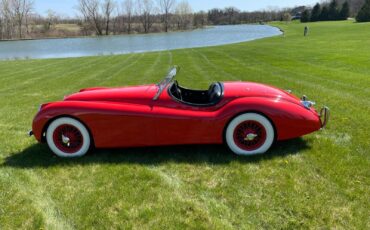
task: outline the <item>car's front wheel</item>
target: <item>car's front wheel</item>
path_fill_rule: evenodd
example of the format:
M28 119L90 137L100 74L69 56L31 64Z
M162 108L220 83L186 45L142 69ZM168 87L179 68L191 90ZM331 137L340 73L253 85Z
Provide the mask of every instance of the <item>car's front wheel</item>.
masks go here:
M251 155L260 154L264 153L270 148L274 141L274 129L270 121L265 117L259 114L255 113L247 113L238 116L231 121L226 130L225 137L227 144L231 150L235 153L239 155Z
M75 119L67 117L63 117L55 120L48 126L46 133L46 140L49 147L57 156L62 157L68 158L75 157L80 157L86 154L90 148L91 140L89 133L86 127L82 123Z

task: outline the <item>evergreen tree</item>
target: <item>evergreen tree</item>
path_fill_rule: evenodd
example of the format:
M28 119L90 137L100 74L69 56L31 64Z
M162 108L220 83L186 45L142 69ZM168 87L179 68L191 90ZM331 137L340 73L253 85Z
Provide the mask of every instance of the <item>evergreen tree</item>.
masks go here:
M337 0L332 0L329 5L328 18L328 20L338 20L338 5L336 1Z
M350 10L348 1L347 1L345 2L344 2L341 9L339 13L339 19L343 20L347 20L347 19L350 15Z
M307 9L303 11L301 17L301 22L303 23L311 21L310 20L310 14L308 10Z
M311 20L312 22L319 21L320 19L321 10L321 6L318 2L314 7L311 13Z
M329 11L327 7L328 6L324 6L321 11L319 19L320 21L324 21L328 20L328 17Z
M365 4L363 6L359 12L356 18L357 22L370 22L370 0L366 0Z

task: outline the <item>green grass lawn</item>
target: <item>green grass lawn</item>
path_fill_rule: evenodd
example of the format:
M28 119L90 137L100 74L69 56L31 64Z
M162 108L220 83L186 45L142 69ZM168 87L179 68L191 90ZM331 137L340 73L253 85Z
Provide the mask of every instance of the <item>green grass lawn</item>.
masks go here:
M41 229L130 228L141 229L194 228L220 229L241 228L321 228L370 229L370 23L361 24L348 22L325 22L308 24L310 28L310 36L303 37L304 24L276 24L286 31L285 35L251 42L215 47L137 54L66 59L3 61L0 64L0 229L35 228ZM277 143L266 155L251 157L234 156L225 146L188 146L108 150L97 150L80 159L60 159L53 156L45 145L37 144L35 140L26 136L39 104L50 101L61 100L64 96L85 87L134 85L158 82L174 63L183 67L178 77L179 82L189 87L204 88L214 81L233 81L238 80L260 82L291 90L299 96L306 94L320 106L325 105L331 107L332 115L328 129L294 140Z

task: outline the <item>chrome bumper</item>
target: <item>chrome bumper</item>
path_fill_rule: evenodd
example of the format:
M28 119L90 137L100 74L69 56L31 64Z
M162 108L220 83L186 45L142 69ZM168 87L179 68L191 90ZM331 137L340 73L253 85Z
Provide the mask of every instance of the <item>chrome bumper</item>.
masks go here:
M329 121L330 117L330 109L326 106L322 108L319 115L320 117L321 124L321 128L324 129L327 125Z

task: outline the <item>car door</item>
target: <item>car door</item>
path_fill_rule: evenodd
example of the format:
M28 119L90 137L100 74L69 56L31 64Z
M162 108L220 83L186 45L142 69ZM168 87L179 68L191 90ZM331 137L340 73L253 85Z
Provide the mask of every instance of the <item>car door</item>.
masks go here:
M152 114L154 119L156 135L155 139L156 145L167 145L190 144L201 144L222 143L223 123L222 119L218 115L217 108L204 107L200 107L181 104L181 102L174 101L170 98L163 96L158 103L154 104Z

